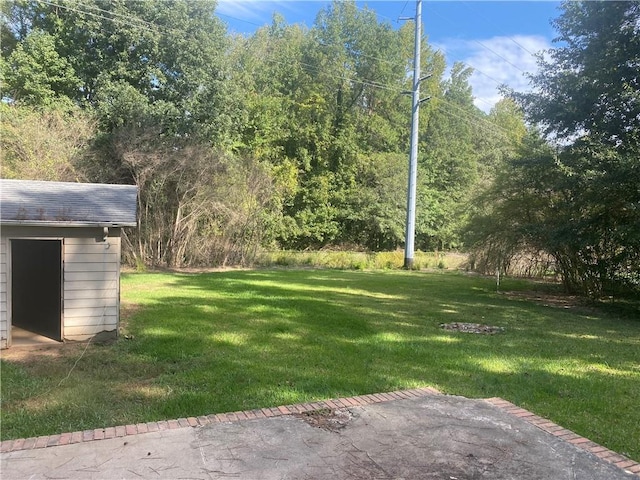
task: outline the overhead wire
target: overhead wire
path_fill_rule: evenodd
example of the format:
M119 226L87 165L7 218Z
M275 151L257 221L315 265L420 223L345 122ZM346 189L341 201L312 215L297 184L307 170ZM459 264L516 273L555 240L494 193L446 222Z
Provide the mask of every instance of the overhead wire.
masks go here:
M37 1L51 6L89 15L100 19L117 22L125 25L137 27L142 25L130 22L133 20L155 30L163 29L171 33L179 32L178 30L172 29L128 15L103 9L88 3L82 5L92 10L108 14L114 17L124 17L122 18L111 18L89 11L71 7L72 6L54 2L50 0L37 0ZM255 26L261 27L265 24L260 24L226 14L216 12L216 16L221 16L229 18ZM360 56L373 59L391 64L395 64L392 61L371 55L361 53ZM318 43L322 47L330 47L330 45ZM362 10L362 7L356 7ZM388 18L380 15L381 17Z
M395 21L397 22L399 21L399 17L403 14L409 2L409 0L407 0L404 4L404 5L399 14L398 15L398 19Z
M90 11L84 10L67 5L56 3L50 0L37 0L40 2L55 7L64 9L91 16L105 20L136 27L142 26L140 24L132 23L129 21L125 21L119 18L109 18ZM346 81L382 89L393 91L400 93L403 91L399 88L393 87L376 82L372 80L364 79L360 80L352 77L341 76L336 78ZM299 61L300 65L313 69L318 73L322 72L313 65ZM163 29L159 25L141 20L142 23L149 27L153 27L156 29ZM267 61L284 64L284 62L279 62L268 58ZM107 13L113 13L99 8L97 10ZM167 29L168 33L173 30Z
M332 74L333 78L349 82L351 82L384 90L395 92L401 95L404 91L402 88L394 86L386 85L376 81L367 79L361 79L345 76L337 76ZM319 74L325 73L325 70L315 65L305 62L299 61L297 64L307 69ZM275 59L263 58L263 60L272 63L280 64L288 67L292 67L289 63L280 61Z
M511 66L523 73L527 73L526 72L506 58L480 41L475 39L470 40L470 41L479 45L499 58ZM434 10L435 11L429 12L434 14L448 22L455 25L452 21L438 12Z
M476 66L466 61L462 61L454 56L443 47L438 47L442 50L444 50L445 55L458 61L464 65L470 68L487 78L494 82L498 87L502 86L505 83L499 80L498 80L480 69ZM493 106L493 104L481 98L477 97L476 96L476 100L489 106ZM409 0L407 0L404 5L398 17L400 17L406 8L408 4ZM491 49L488 49L513 66L515 66L507 60L502 57ZM390 61L384 59L380 59L375 57L370 57L372 58L391 63ZM529 54L534 55L523 47L521 46L524 50L528 52ZM437 14L448 21L444 16ZM523 70L519 69L521 72L525 73ZM512 41L517 44L513 39Z
M495 83L498 87L502 86L504 82L498 80L481 70L475 66L468 63L468 62L461 61L459 62L471 68L476 72L486 77ZM389 60L361 53L360 56L367 58L369 58L390 64L396 63ZM476 100L489 106L493 106L493 104L479 97L475 97L475 101ZM404 10L408 4L409 0L407 0L404 5L403 8L398 16L402 15ZM322 47L330 47L330 45L319 43L318 45ZM445 54L452 57L445 49Z
M503 135L507 135L510 131L484 118L476 116L472 113L464 109L460 106L442 97L438 97L436 100L436 106L434 107L441 111L450 115L464 120L471 124L475 124L484 128L492 127L490 130L495 132L500 131ZM450 110L443 110L440 104L445 104L464 114L464 117L461 116L454 113Z
M466 8L478 16L485 22L491 23L495 28L495 23L488 19L488 18L469 6L469 2L464 1L460 3ZM528 53L533 57L537 55L533 52L532 52L512 37L513 36L504 35L503 36L519 47L519 48Z
M372 12L379 18L385 19L394 22L394 19L390 17L381 14L376 11L371 9L367 6L363 7L361 7L356 4L356 8L362 11L371 12Z
M108 21L117 22L121 24L136 27L142 27L143 25L139 23L131 23L130 18L126 21L119 18L110 17L106 17L90 11L84 10L67 5L61 4L47 0L36 0L39 2L50 6L67 10L83 14ZM97 10L109 13L113 15L113 13L108 11L104 10L98 8ZM147 24L150 22L141 21L145 24ZM155 27L159 27L157 25L153 24ZM145 28L149 28L148 24Z
M490 75L472 63L465 59L462 59L458 56L454 55L443 46L439 44L438 48L449 58L466 66L495 83L498 88L504 85L504 81L501 81ZM502 55L478 40L471 40L471 42L476 43L522 73L527 74L524 70L510 61ZM525 52L535 58L535 54L509 36L504 36L509 40L515 44ZM440 13L436 10L431 10L430 13L434 14L451 24L456 25L450 19ZM492 106L493 104L482 98L476 96L476 100L487 105ZM469 8L466 4L465 7Z
M110 14L111 18L93 12L54 2L50 0L37 0L40 2L51 6L68 10L113 22L135 27L141 27L152 29L158 33L164 30L168 33L177 31L140 19L136 19L139 23L131 23L131 17L119 13L101 9L97 7L93 8L94 11ZM347 76L334 76L334 78L352 83L393 92L399 94L404 94L405 90L399 87L382 84L373 80L356 78ZM480 117L469 117L470 113L462 109L455 104L439 96L437 101L453 107L460 111L467 116L463 119L472 123L482 122L494 128L500 128L500 127ZM298 62L298 64L316 73L323 73L323 70L314 65L304 62ZM273 59L265 59L266 61L290 67L290 64ZM382 61L389 61L376 57L370 57ZM464 118L457 115L453 115L459 118ZM116 17L125 17L126 19Z
M222 13L216 12L215 15L220 16L232 19L238 21L246 23L252 25L260 27L264 26L266 24L260 24L243 19L230 15Z
M93 5L87 2L83 6L99 12L106 13L114 17L122 17L128 21L133 20L140 23L153 28L158 28L159 26L151 22L149 22L138 17L134 17L114 11L106 10L101 8L96 5ZM45 0L39 0L40 2L45 3L51 5L55 5L53 2ZM132 27L134 24L129 23ZM61 8L67 8L66 7Z
M95 11L110 15L112 17L107 17L91 11L79 9L66 4L57 3L50 0L37 0L40 2L51 6L68 10L84 14L105 20L136 27L143 26L153 30L157 33L162 33L158 30L164 30L172 34L178 31L165 27L134 17L124 14L99 8L90 4L85 4L82 6ZM380 86L377 82L366 80L361 81L351 78L343 78L343 80L353 81L356 83L360 83L371 86ZM375 56L364 54L360 54L361 56L392 64L395 62ZM259 24L228 15L224 14L216 14L226 16L230 18L257 26L261 26ZM475 70L491 79L500 85L501 83L475 67L467 64L469 66ZM317 44L323 47L328 47L331 45L323 44ZM385 88L383 85L379 88ZM136 22L132 24L132 20ZM482 99L476 99L482 101Z

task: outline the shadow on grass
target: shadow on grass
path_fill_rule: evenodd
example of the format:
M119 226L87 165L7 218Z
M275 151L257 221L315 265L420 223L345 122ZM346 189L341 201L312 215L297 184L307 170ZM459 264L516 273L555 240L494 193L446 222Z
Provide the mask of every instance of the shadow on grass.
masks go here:
M474 397L502 397L632 457L640 458L640 414L635 403L640 393L640 325L637 321L604 315L574 313L494 294L492 280L453 274L406 272L286 271L288 270L227 272L188 275L152 274L123 276L123 301L137 306L128 321L127 334L133 338L111 347L92 347L66 383L35 400L10 396L3 414L3 436L28 436L112 425L248 409L429 385L448 393ZM506 328L502 335L478 335L444 331L439 324L456 321L490 324ZM73 358L47 368L12 366L23 372L10 372L15 384L52 371L62 377ZM22 423L37 425L38 433L23 433ZM624 435L613 423L628 425ZM63 405L67 413L64 419L58 414Z

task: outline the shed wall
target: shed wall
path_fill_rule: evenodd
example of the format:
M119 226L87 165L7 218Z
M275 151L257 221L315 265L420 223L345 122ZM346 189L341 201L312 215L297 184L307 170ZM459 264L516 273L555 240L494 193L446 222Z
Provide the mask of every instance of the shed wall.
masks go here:
M17 227L2 227L0 246L1 250L0 265L0 292L2 322L0 326L0 344L5 348L9 338L10 312L10 238L61 238L63 243L62 256L63 264L62 301L63 319L62 335L65 340L85 340L103 332L111 332L115 336L117 332L119 318L120 274L120 253L121 249L120 228L110 228L108 238L104 242L102 228L77 228Z
M5 237L1 234L0 239L0 348L6 348L8 339L8 293L7 258L7 251L8 251Z

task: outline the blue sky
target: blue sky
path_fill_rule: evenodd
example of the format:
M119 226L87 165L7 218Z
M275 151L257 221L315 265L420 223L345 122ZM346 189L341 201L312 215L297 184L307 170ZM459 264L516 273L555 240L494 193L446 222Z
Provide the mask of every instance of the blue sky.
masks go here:
M519 91L528 90L528 82L523 73L535 73L536 61L533 54L552 47L552 40L557 35L549 21L558 16L560 1L443 1L423 0L423 30L431 44L445 53L449 65L458 60L474 68L475 72L471 80L477 106L487 112L500 97L497 88L503 83ZM288 23L302 23L311 27L319 10L328 5L330 1L270 0L218 0L217 12L231 31L249 35L259 26L271 23L272 13L277 12L283 15ZM370 0L356 2L359 7L374 10L380 20L399 26L398 16L411 17L415 15L415 0Z

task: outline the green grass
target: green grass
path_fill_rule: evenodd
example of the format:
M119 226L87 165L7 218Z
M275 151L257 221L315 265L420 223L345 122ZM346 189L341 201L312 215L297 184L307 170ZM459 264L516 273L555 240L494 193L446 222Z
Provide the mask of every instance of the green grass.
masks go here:
M444 392L475 398L502 397L625 455L640 461L640 322L637 308L627 306L624 315L615 309L560 309L496 293L494 280L447 272L296 270L279 269L191 274L150 273L122 275L122 300L127 312L122 339L111 345L65 345L59 357L42 357L34 351L28 359L2 360L2 438L6 439L132 423L247 409L430 385ZM491 336L443 331L439 324L456 321L482 323L505 327L505 332ZM507 279L501 285L502 291L555 287Z

